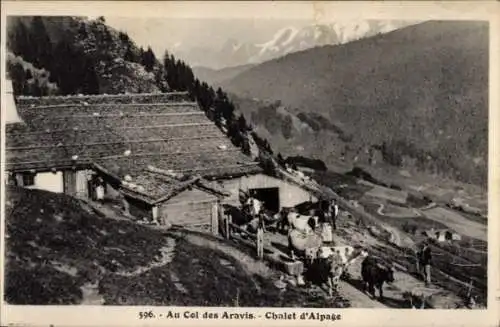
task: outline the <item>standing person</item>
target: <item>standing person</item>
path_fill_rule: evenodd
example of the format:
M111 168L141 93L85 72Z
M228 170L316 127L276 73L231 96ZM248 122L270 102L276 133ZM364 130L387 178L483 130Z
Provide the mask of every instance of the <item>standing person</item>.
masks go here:
M262 203L254 197L254 194L250 194L250 196L247 201L248 209L250 216L251 214L251 219L257 218L260 213L261 213L262 207Z
M426 239L423 243L423 245L422 249L420 253L420 269L423 269L423 275L425 283L426 286L430 284L431 282L431 265L432 255L431 250L429 246L429 243Z
M103 204L104 200L104 194L105 190L104 189L104 184L105 186L103 179L100 177L97 178L96 187L95 189L97 201L102 204Z
M329 204L330 203L326 200L321 200L317 215L318 215L318 219L320 224L323 242L325 243L329 243L333 241L330 223L331 219Z
M336 223L339 212L339 208L337 204L333 201L333 205L332 220L333 230L337 230Z
M263 258L264 246L264 233L265 229L264 222L264 218L261 210L257 214L258 219L257 234L257 255L259 259Z

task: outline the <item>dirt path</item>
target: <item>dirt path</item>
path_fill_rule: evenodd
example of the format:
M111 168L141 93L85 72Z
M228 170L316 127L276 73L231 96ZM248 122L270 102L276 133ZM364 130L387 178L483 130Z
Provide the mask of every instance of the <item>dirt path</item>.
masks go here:
M377 300L370 297L366 294L362 292L357 288L349 283L341 280L340 285L340 291L341 295L349 300L351 304L351 307L356 308L388 308L388 306Z
M341 281L339 285L339 292L342 297L349 299L352 308L386 308L387 306L375 299L371 298L358 287L356 282ZM278 256L288 256L286 249L287 240L285 235L270 233L266 233L265 238L267 246L274 248ZM338 239L339 242L343 244L349 244L345 239ZM328 294L322 288L321 293L324 297ZM359 272L358 274L354 274L354 276L360 276Z
M416 278L402 266L398 266L395 275L395 283L384 285L384 295L386 299L381 302L377 299L373 299L367 294L363 292L361 277L361 261L357 261L350 266L348 270L351 277L348 281L341 281L339 291L341 296L349 299L352 307L359 308L409 308L409 302L405 297L405 293L424 294L428 296L427 301L437 308L455 308L458 303L463 303L459 297L452 293L436 286L426 287L422 281ZM352 226L345 226L342 230L343 237L337 234L334 241L338 244L349 245L362 244L369 249L374 246L383 247L388 245L381 242L374 237ZM266 233L265 239L280 253L287 256L286 247L286 236L279 234ZM399 236L399 232L395 229L394 234Z
M379 207L377 210L377 214L388 217L393 218L414 218L421 217L422 215L420 212L414 209L413 209L411 215L410 213L406 214L390 213L388 213L384 212L385 206L382 202L381 204L380 202Z
M263 262L256 261L254 258L230 246L221 245L219 242L213 241L203 237L190 234L186 236L189 242L202 246L213 248L222 251L238 260L248 272L259 275L269 277L276 274ZM357 288L345 281L341 281L339 287L340 295L348 299L353 307L360 308L385 308L387 306L380 302L371 298ZM267 246L275 248L275 256L287 256L286 251L283 251L286 243L286 235L266 233ZM326 297L327 293L321 288L320 295ZM320 291L316 286L313 290Z
M149 264L149 265L136 268L134 271L118 271L114 273L120 276L131 277L139 275L144 273L152 269L164 266L168 264L173 260L175 253L175 239L171 238L167 238L166 242L167 244L159 249L161 256L158 260Z
M175 234L181 235L186 238L186 240L193 244L221 251L227 255L232 257L238 261L249 273L253 274L257 274L263 276L268 276L272 274L272 270L263 262L259 262L249 255L242 252L231 246L225 245L220 242L221 241L211 240L205 237L196 235L195 234L179 232Z
M385 305L396 308L408 307L408 302L403 295L407 292L415 294L424 294L428 296L428 300L434 307L442 309L456 308L457 304L462 304L463 300L453 293L437 286L432 285L427 288L423 281L414 277L406 268L397 265L395 275L395 282L384 287L384 294L387 298L384 302ZM354 229L349 229L349 233L344 237L338 236L337 241L352 245L362 240L366 244L383 248L387 246L373 237L359 232ZM357 261L349 267L349 272L353 277L354 281L350 282L356 287L361 288L359 282L361 274L361 262Z

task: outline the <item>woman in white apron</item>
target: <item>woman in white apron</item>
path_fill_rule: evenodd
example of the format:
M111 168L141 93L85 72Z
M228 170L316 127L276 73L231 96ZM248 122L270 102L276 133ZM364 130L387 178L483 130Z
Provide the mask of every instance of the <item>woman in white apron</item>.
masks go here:
M104 181L99 177L96 184L96 190L95 188L96 193L96 197L97 201L102 203L104 200Z

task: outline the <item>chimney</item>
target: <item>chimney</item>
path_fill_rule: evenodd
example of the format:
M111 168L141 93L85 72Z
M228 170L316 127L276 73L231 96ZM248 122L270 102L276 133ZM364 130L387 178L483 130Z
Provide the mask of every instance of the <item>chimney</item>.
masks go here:
M18 114L15 101L14 100L14 96L13 92L12 81L8 79L6 81L6 90L5 113L5 120L6 124L13 123L21 123L23 122L19 115Z

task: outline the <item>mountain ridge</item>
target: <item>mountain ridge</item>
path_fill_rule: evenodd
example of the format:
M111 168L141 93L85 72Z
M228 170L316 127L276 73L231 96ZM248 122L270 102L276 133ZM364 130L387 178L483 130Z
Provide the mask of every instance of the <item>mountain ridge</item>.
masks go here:
M350 148L353 157L358 156L372 148L385 153L386 160L398 165L418 166L423 169L452 175L457 178L484 184L487 179L488 83L488 24L479 22L461 22L455 21L441 22L431 21L407 27L384 34L335 46L329 45L297 52L254 66L222 84L223 88L235 95L235 101L240 111L248 115L252 110L237 100L242 98L281 102L294 115L319 115L335 125L346 135L354 139L348 143L339 139L337 133L322 129L306 136L308 142L319 141L323 145L314 151L310 145L308 155L319 157L333 164L342 155L345 147ZM271 139L271 144L279 150L301 145L302 135L286 141ZM328 150L329 154L320 153L321 148Z
M330 23L312 24L301 27L285 26L271 35L267 41L253 43L230 38L219 48L205 47L194 49L185 49L179 48L174 51L176 55L185 59L193 66L202 66L214 69L219 69L250 64L257 64L283 56L290 53L328 44L342 44L358 39L372 36L381 33L385 33L416 22L410 21L396 21L360 20L358 21L339 21Z

